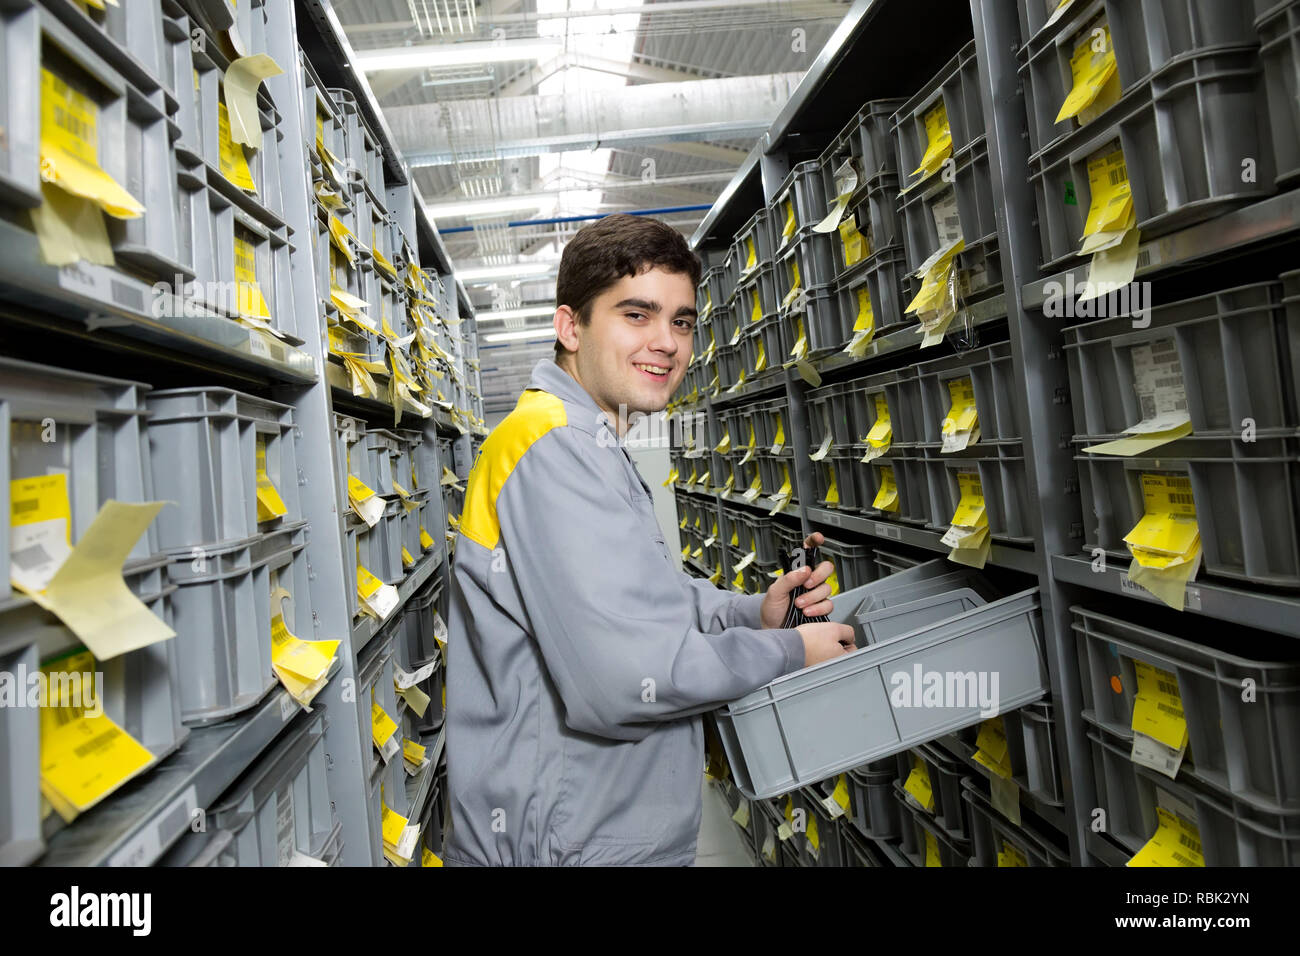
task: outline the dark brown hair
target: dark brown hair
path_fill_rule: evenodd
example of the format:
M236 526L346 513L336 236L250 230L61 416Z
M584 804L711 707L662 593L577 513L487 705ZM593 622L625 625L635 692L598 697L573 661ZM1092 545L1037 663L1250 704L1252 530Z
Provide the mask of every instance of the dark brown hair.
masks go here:
M646 217L619 213L607 216L581 228L564 248L558 272L556 291L556 306L567 305L572 309L579 324L586 325L590 320L590 307L594 299L624 276L635 276L649 268L658 267L688 276L693 286L698 286L703 271L700 260L680 233L661 221ZM557 338L554 357L558 361L567 351Z

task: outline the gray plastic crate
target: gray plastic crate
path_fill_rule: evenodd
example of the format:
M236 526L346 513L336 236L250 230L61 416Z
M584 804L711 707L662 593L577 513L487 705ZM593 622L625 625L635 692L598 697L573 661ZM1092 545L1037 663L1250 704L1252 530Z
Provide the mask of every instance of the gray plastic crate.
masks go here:
M929 501L927 525L936 531L949 528L961 497L960 475L964 473L977 475L981 486L990 535L995 540L1016 544L1032 544L1034 529L1032 510L1033 498L1029 487L1024 456L1020 444L986 445L980 444L956 454L941 454L935 449L927 449L921 462L924 468Z
M794 165L777 189L774 200L769 204L770 225L777 253L797 241L799 231L817 224L824 218L827 212L826 198L823 191L822 174L817 161L808 161Z
M1060 139L1030 158L1030 178L1035 189L1043 268L1075 262L1091 201L1088 172L1088 159L1123 149L1137 223L1144 241L1267 196L1274 190L1273 159L1256 46L1188 53L1174 58L1131 91L1100 120ZM1243 182L1242 158L1258 159L1254 182Z
M1105 811L1106 828L1104 832L1128 852L1136 854L1158 829L1157 805L1170 809L1169 796L1192 812L1200 839L1202 853L1206 867L1267 866L1300 866L1300 814L1263 809L1247 800L1213 794L1193 784L1172 780L1130 760L1129 745L1094 727L1086 731L1092 753L1099 807Z
M899 837L900 825L900 808L893 796L894 770L870 770L866 768L856 768L847 772L851 790L851 806L849 821L853 827L866 837L879 840L891 840Z
M1132 739L1132 713L1138 686L1135 661L1175 675L1188 730L1188 751L1179 771L1179 780L1188 777L1224 794L1275 808L1300 809L1300 731L1293 716L1300 705L1300 654L1287 639L1275 639L1238 629L1229 640L1213 644L1160 632L1080 607L1072 607L1082 681L1085 718L1096 721L1108 734L1129 744ZM1242 689L1247 678L1253 682L1255 698L1244 702Z
M895 520L911 524L926 524L932 519L926 459L918 449L913 455L894 452L855 469L854 474L858 484L858 497L865 513L887 520ZM885 482L887 473L891 476L898 495L893 509L877 509L874 503Z
M1076 435L1092 438L1115 436L1152 414L1143 408L1137 391L1133 349L1175 349L1188 413L1195 435L1239 435L1247 418L1255 423L1257 434L1292 434L1299 423L1300 392L1295 374L1300 354L1300 300L1287 304L1281 282L1248 285L1155 307L1145 328L1135 329L1131 317L1107 319L1064 329Z
M329 856L329 845L338 824L328 790L325 730L327 725L325 709L319 707L310 714L300 714L269 750L262 754L206 812L206 832L186 834L161 861L163 866L288 867L296 853L322 860Z
M822 559L833 562L840 593L850 592L870 582L875 579L871 547L826 538L820 550Z
M440 652L434 633L434 617L442 596L442 582L436 575L419 591L414 594L403 607L402 624L405 634L406 653L408 662L414 666L434 658Z
M719 345L716 351L716 363L719 388L724 391L738 381L741 365L740 344L728 345Z
M929 865L929 842L933 841L936 856L933 865L946 868L964 868L970 865L972 847L969 841L955 839L928 815L909 804L901 783L896 781L894 785L894 799L902 805L902 835L899 848L903 856L915 867L925 867Z
M755 563L772 565L778 562L777 549L778 543L773 531L775 520L763 513L744 507L723 504L723 510L726 527L726 537L729 542L733 529L737 532L742 554L752 550L756 553ZM707 536L711 523L711 518L703 518L700 523L702 532ZM688 523L688 529L695 527L693 521Z
M190 388L153 392L146 400L151 415L148 430L155 493L162 499L176 502L178 506L164 508L157 519L160 548L172 551L239 541L296 520L301 513L293 408L225 388ZM265 450L265 472L286 508L285 516L258 522L258 444Z
M995 867L1000 865L999 856L1009 850L1017 851L1029 867L1067 867L1070 863L1068 852L1064 851L1053 841L1035 828L1024 824L1016 825L1005 819L994 809L990 800L977 787L971 778L964 778L962 782L961 798L969 805L968 815L971 823L973 856L970 866Z
M180 228L179 257L186 269L195 275L195 285L186 289L202 305L215 312L232 317L237 316L240 304L236 284L237 242L248 245L252 255L253 276L266 304L271 326L296 340L303 339L306 334L316 335L314 317L310 329L295 311L291 271L291 250L284 229L271 228L256 220L227 196L205 183L198 173L182 171L178 174L177 215ZM247 268L247 252L240 250L240 266Z
M1284 188L1294 185L1300 177L1300 5L1293 2L1279 4L1259 17L1255 22L1263 65L1277 185Z
M1012 779L1023 789L1044 803L1056 806L1063 805L1064 797L1061 770L1062 749L1057 740L1054 707L1050 700L1045 699L1003 715L1003 723L1012 771Z
M306 553L306 521L238 543L219 547L196 547L190 552L172 556L167 569L169 579L178 586L173 598L177 636L174 640L180 657L180 692L182 717L187 724L196 725L222 720L256 705L277 681L271 666L271 620L276 611L270 599L274 586L288 589L293 601L284 601L279 608L291 633L304 640L316 640L311 613L310 573Z
M734 279L731 288L727 288L727 269L720 264L707 269L702 277L700 286L697 292L697 308L703 314L707 304L712 312L725 306L734 288Z
M934 708L894 707L889 692L891 674L910 675L916 666L925 671L960 673L995 672L999 674L999 713L1043 697L1047 687L1041 649L1041 621L1037 589L1030 589L911 633L783 677L716 712L734 779L748 797L767 796L817 781L980 721L979 704ZM831 618L848 624L865 591L844 593ZM843 714L843 720L828 726L823 715L832 712Z
M890 421L890 448L912 446L928 440L928 432L917 367L911 366L852 379L848 384L855 448L864 451L870 446L864 439L876 422L879 415L877 399L883 396Z
M953 403L949 383L962 379L970 379L973 388L981 436L978 445L993 442L1019 441L1023 436L1016 405L1011 350L1008 343L999 343L916 366L922 401L923 442L939 444L942 440L941 425Z
M1248 582L1251 587L1300 588L1300 507L1296 503L1295 489L1300 486L1300 451L1295 440L1263 438L1248 444L1232 438L1203 438L1185 437L1161 457L1129 458L1076 453L1083 505L1085 550L1102 549L1127 560L1129 553L1122 540L1144 515L1141 479L1143 473L1180 476L1190 479L1202 549L1203 573Z
M734 317L734 328L740 328L742 337L746 330L766 316L777 314L780 300L777 296L774 268L770 259L763 262L738 283L732 306Z
M903 243L903 234L899 214L899 184L897 174L889 173L874 177L861 186L844 215L838 234L830 234L832 254L832 267L838 279L846 273L861 263L863 255L868 258L878 252ZM852 261L845 240L845 223L852 218L853 227L862 238L863 248L857 260Z
M64 473L71 519L69 530L71 542L78 542L107 500L142 503L155 499L148 442L145 434L147 385L8 359L0 359L0 425L8 447L0 463L4 494L4 541L9 539L11 481ZM128 560L145 559L159 549L159 520L154 521L132 548ZM5 574L0 597L9 597L9 549L6 544L2 558Z
M808 787L797 792L796 805L805 811L805 824L808 829L792 838L797 842L801 861L804 866L817 867L841 867L846 865L846 851L843 838L843 829L838 819L832 817L820 800L824 795L815 787ZM817 847L815 851L809 834L814 820L817 834Z
M778 836L779 820L771 809L767 801L753 801L751 805L751 829L753 840L751 850L759 867L779 867L783 858L779 848L780 841ZM766 846L771 848L765 852Z
M1109 29L1118 79L1113 81L1126 93L1178 56L1223 46L1250 44L1256 42L1248 3L1224 3L1217 0L1145 0L1139 3L1116 0L1078 4L1058 20L1050 31L1034 37L1046 20L1044 3L1033 0L1019 0L1022 28L1028 28L1021 38L1029 44L1021 53L1020 73L1028 115L1031 152L1036 152L1060 137L1082 128L1078 118L1054 122L1073 85L1071 59L1080 43L1092 43L1093 29Z
M197 121L200 127L199 135L209 184L257 219L273 227L284 224L282 185L282 163L299 154L286 140L286 125L280 113L272 106L264 87L259 95L258 120L262 133L262 145L256 148L235 142L229 135L223 139L221 132L221 115L225 113L224 74L228 64L220 52L210 48L193 54L199 81L197 96ZM238 156L241 152L255 188L251 191L234 180L239 175Z
M965 764L937 747L929 745L921 745L911 750L898 753L896 760L896 781L903 787L919 761L924 767L931 788L933 807L929 809L922 808L918 811L924 813L953 840L970 841L969 811L961 798L961 779L968 772ZM919 808L913 805L914 812Z
M854 410L850 398L852 389L850 383L838 383L811 390L806 395L808 409L809 437L810 446L815 449L819 447L829 433L832 437L832 449L849 450L856 444L858 424L853 417Z
M39 206L42 202L40 143L42 68L94 101L97 111L94 142L99 167L146 208L138 218L123 220L104 214L105 225L119 267L155 279L171 280L180 268L175 214L176 180L166 115L161 103L151 102L112 65L105 61L46 9L38 7L22 12L8 12L0 20L0 43L5 51L7 86L10 101L0 119L6 129L5 143L0 146L0 192L19 206Z
M924 185L900 196L904 246L909 270L907 301L920 291L922 280L913 274L933 254L960 237L964 239L964 250L956 256L960 295L980 296L993 293L1002 287L1002 271L991 185L991 174L986 141L982 139L952 156L954 167L953 181L949 183L941 176L934 176Z
M868 102L853 117L824 151L817 161L822 175L824 202L828 210L835 203L838 191L835 181L835 172L845 161L852 161L858 179L858 191L870 180L881 174L898 174L897 153L893 143L891 122L893 115L905 101L901 99L881 99Z
M919 167L928 145L925 116L942 100L952 136L952 149L955 154L985 136L985 128L977 67L975 42L971 41L960 51L918 92L898 109L893 118L893 134L900 177L905 184L910 181L910 173Z
M880 250L843 273L834 285L838 304L842 341L851 341L859 315L869 307L877 333L908 323L912 317L904 317L903 308L908 304L903 292L906 267L904 252L901 246L891 246ZM866 302L862 297L865 292Z
M777 231L773 226L769 209L761 206L754 214L737 232L732 244L732 250L737 288L757 269L771 262L774 254Z
M774 257L775 288L778 307L786 300L794 286L796 268L800 287L808 295L814 294L816 290L828 288L834 283L838 272L835 258L832 254L832 245L838 243L838 237L833 240L831 234L814 232L811 224L795 230L790 240L778 250Z
M41 818L40 767L40 714L38 708L10 706L0 709L0 786L0 866L24 866L34 861L43 851ZM40 662L36 645L30 644L0 654L0 670L8 674L39 672Z
M876 644L919 627L962 613L996 599L996 594L977 574L955 571L938 577L901 584L895 589L878 592L870 602L865 602L855 612L855 617L863 632L865 644Z
M746 328L740 341L741 353L740 367L744 372L746 381L751 381L758 376L766 374L780 367L785 357L782 340L782 320L776 315L769 315ZM733 434L733 444L737 437Z
M332 88L329 92L339 106L344 120L344 138L346 154L338 154L340 159L345 159L350 168L349 175L360 185L368 185L374 194L382 194L384 189L383 178L383 161L377 138L362 115L353 93L348 89Z
M874 551L874 557L879 573L876 577L886 577L898 574L924 563L922 559L908 555L900 554L877 547Z
M858 512L866 504L859 500L859 484L856 480L857 456L831 453L819 462L812 463L814 482L815 502L821 507L849 512ZM832 481L834 493L832 497Z

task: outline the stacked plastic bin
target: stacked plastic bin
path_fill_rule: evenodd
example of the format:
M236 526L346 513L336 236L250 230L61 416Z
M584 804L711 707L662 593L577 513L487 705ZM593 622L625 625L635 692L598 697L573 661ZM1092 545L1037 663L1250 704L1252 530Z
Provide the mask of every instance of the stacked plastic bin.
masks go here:
M781 331L778 343L784 351L780 357L781 363L801 360L839 348L845 341L834 290L836 270L832 255L832 236L817 228L827 218L827 206L823 188L823 170L817 161L809 161L795 165L779 187L769 209L769 220L774 238L774 274L778 321Z
M65 757L57 778L67 804L57 813L42 795L42 770L54 761L53 742L42 729L43 711L35 706L0 707L0 760L7 769L0 790L0 860L12 866L31 862L41 854L44 840L71 818L107 797L136 773L146 773L180 746L188 732L181 722L180 647L175 637L99 661L58 617L41 609L10 585L10 578L36 572L51 542L38 534L46 522L56 522L53 533L73 547L81 542L107 502L141 503L157 500L146 429L148 386L9 360L0 361L0 414L8 443L3 463L5 537L15 549L6 549L5 601L0 617L5 637L0 642L0 669L11 675L27 674L29 688L43 669L50 694L65 694L81 685L103 705L103 718L84 712L94 704L69 699L64 714L93 733L107 719L148 752L148 760L129 775L96 762L94 756ZM169 581L156 518L126 554L121 574L128 589L160 620L177 630L174 585Z

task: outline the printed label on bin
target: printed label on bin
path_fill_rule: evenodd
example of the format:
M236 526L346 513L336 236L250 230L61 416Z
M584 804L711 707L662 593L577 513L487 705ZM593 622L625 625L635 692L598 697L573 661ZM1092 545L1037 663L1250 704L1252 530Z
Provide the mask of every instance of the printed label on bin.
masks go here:
M880 466L879 471L880 483L878 491L873 501L872 507L877 510L895 512L899 511L897 488L895 484L894 472L892 466Z
M1131 867L1205 867L1199 830L1195 822L1181 817L1162 806L1157 805L1156 809L1158 824L1156 832L1150 839L1125 865ZM1157 788L1157 803L1164 794Z
M1186 748L1188 732L1177 676L1173 673L1135 659L1133 663L1138 687L1133 706L1132 729L1146 735L1175 750Z
M930 813L934 813L934 801L932 788L926 765L919 757L913 756L913 767L904 785L904 791L913 798L921 808Z
M952 152L952 136L944 102L941 97L934 107L924 114L924 123L927 139L926 150L918 167L910 175L914 176L923 172L922 181L937 171Z
M1074 117L1095 104L1097 109L1102 109L1113 96L1110 86L1118 87L1118 83L1111 83L1117 76L1117 65L1109 28L1099 18L1079 33L1080 40L1075 47L1070 61L1073 84L1055 119L1055 124ZM1097 42L1096 29L1102 30L1101 43ZM1081 122L1086 121L1087 117L1082 117Z
M151 753L105 713L94 678L98 662L88 650L61 658L41 668L47 687L51 688L49 699L40 709L40 785L42 793L66 822L91 807L149 766L155 760ZM69 697L72 688L54 676L55 672L80 674L91 686L80 685L80 700Z
M1124 227L1133 208L1132 199L1125 158L1121 148L1108 148L1090 157L1087 163L1091 201L1082 238L1109 231L1115 231Z
M1132 347L1130 353L1134 377L1134 387L1137 394L1141 419L1145 422L1159 416L1187 414L1188 408L1180 360L1174 339L1166 338L1150 343ZM1162 430L1171 424L1145 430Z
M14 479L10 481L10 579L16 586L32 591L42 591L71 552L70 510L66 474L59 473L39 477Z
M255 461L256 467L256 490L258 518L259 523L286 515L287 508L267 473L266 437L258 435L256 445Z
M225 102L218 101L219 160L222 176L244 191L256 193L256 185L251 175L243 145L235 143L232 138L229 114Z
M960 471L956 474L961 498L952 519L952 525L969 528L976 528L987 524L987 517L982 488L978 472Z
M120 219L139 218L146 208L100 167L98 151L98 127L99 109L93 98L75 89L63 78L42 66L40 96L41 106L40 177L73 195L94 201L105 213Z
M962 229L954 187L950 186L942 191L932 203L931 212L938 236L939 248L945 248L963 237Z

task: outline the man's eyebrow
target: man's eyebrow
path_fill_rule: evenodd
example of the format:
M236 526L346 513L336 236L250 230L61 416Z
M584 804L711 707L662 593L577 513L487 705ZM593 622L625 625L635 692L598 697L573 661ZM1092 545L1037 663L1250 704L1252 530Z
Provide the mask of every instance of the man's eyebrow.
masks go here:
M663 310L660 303L654 300L648 300L634 297L630 297L619 301L612 307L618 309L629 307L634 307L649 312L657 313ZM693 318L698 318L698 310L693 306L683 306L676 310L675 317L689 316Z

